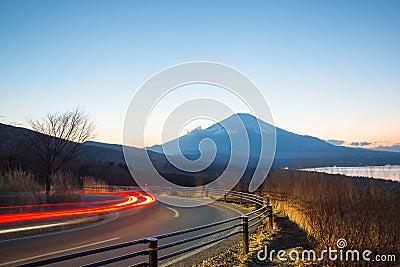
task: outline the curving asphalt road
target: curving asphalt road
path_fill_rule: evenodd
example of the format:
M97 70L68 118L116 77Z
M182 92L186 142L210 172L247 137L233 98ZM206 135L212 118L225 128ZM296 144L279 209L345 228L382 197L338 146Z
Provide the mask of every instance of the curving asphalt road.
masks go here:
M239 211L235 212L231 208L216 204L212 204L194 208L184 208L170 207L158 202L152 205L138 208L117 214L112 220L107 220L102 223L87 227L55 233L3 241L0 241L0 266L12 266L33 261L110 245L179 230L226 219L230 217L239 215ZM145 246L130 247L101 254L84 257L77 259L68 261L58 264L53 264L50 266L78 266L107 258L129 253L145 247ZM138 259L116 263L112 266L124 266L147 259L145 258ZM172 248L162 253L171 252L175 250ZM168 239L169 242L174 239Z

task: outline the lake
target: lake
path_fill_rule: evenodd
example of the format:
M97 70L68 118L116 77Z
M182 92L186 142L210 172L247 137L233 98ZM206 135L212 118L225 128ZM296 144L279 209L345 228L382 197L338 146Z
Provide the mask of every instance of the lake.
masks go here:
M376 166L354 167L323 167L315 168L301 169L307 171L311 171L322 172L330 174L343 174L349 176L361 177L378 178L389 180L392 180L400 182L400 165L390 165L386 166Z

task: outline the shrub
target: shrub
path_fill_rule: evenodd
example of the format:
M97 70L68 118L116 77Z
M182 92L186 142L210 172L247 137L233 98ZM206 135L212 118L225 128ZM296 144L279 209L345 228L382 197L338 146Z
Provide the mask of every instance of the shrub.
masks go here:
M78 191L81 187L81 184L79 178L75 176L70 172L65 172L59 171L55 173L50 177L52 184L52 189L53 193L51 196L51 202L55 203L62 202L73 202L80 201L80 195Z
M92 187L106 187L108 185L105 181L96 179L95 177L91 176L86 176L82 178L83 187L85 188Z
M0 173L0 206L12 206L27 205L43 203L44 199L43 195L40 192L40 186L37 181L35 177L30 173L19 169L9 170Z

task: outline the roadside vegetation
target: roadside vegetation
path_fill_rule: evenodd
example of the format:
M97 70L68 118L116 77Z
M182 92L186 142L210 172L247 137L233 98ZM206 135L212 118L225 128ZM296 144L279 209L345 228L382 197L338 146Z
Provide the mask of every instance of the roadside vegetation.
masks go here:
M79 178L72 173L68 171L58 171L50 176L50 181L52 181L52 185L50 189L51 194L50 198L50 202L54 203L65 202L76 202L81 201L81 197L78 190L82 189L82 183Z
M242 242L239 242L224 252L204 260L195 266L198 267L208 267L239 266L253 267L260 266L318 266L313 262L301 259L281 261L275 256L271 261L268 257L259 259L258 256L260 249L262 252L262 257L265 257L264 253L267 247L267 252L274 251L284 250L287 256L291 250L295 250L300 253L306 249L310 249L310 245L306 233L299 228L297 224L291 221L284 215L280 212L274 213L274 228L272 229L265 225L259 226L249 237L249 253L244 255Z
M234 245L225 252L202 261L198 266L204 267L215 266L398 266L400 251L400 183L386 180L335 175L322 173L285 170L274 170L270 174L256 194L260 194L271 199L274 212L274 230L262 225L250 236L250 253L244 255L241 242ZM358 250L360 254L360 261L352 260L330 260L328 254L324 255L323 260L319 260L322 251L331 248L338 251L337 243L338 239L345 239L347 243L343 249L344 253L348 250ZM302 259L281 261L277 257L276 252L283 249L287 256L293 249L300 254L305 250L311 249L316 252L316 260ZM374 261L368 262L362 260L362 253L365 249L373 252L369 257L373 260L376 255L395 255L395 261L379 262ZM258 260L257 254L266 244L269 252L275 251L273 259ZM248 182L242 181L234 190L245 191L248 187Z
M39 180L41 180L30 172L19 169L15 169L13 170L5 170L0 172L0 207L9 206L20 206L27 205L44 204L48 201L43 186L40 185ZM98 180L91 176L81 178L69 171L59 171L49 176L52 183L50 190L50 203L71 202L76 202L81 201L79 191L86 187L103 187L108 185L104 181ZM0 214L6 210L0 208ZM13 211L18 211L18 208Z
M329 247L333 249L337 248L337 240L343 238L347 241L346 249L356 249L360 251L371 250L373 254L400 255L400 183L378 179L349 177L341 175L283 170L272 172L263 184L262 189L265 195L270 197L275 208L284 212L291 220L299 225L308 235L315 250L319 252Z
M87 176L82 178L82 184L83 188L94 187L106 187L108 185L105 181L97 179L93 176Z
M0 206L7 206L30 205L35 204L43 202L44 198L40 193L41 188L34 175L29 172L18 169L13 170L7 170L0 173Z

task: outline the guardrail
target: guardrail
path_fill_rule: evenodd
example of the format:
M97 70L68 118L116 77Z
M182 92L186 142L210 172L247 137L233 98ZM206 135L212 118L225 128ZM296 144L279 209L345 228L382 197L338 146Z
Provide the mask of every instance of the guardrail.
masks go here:
M148 259L144 261L130 266L144 266L157 267L159 262L221 241L238 234L242 233L243 253L249 253L249 237L250 229L257 225L264 222L268 219L269 227L273 227L272 207L269 202L269 199L252 194L234 191L208 190L206 192L193 189L181 190L177 191L172 188L153 188L158 194L175 195L200 195L204 197L213 197L213 193L219 195L223 194L223 201L227 202L232 201L242 204L251 204L256 205L256 209L244 215L212 223L178 231L163 234L151 237L98 248L75 253L18 265L22 267L46 265L79 258L86 256L107 252L128 247L133 247L139 245L147 244L147 249L142 249L129 253L84 265L86 267L100 266L138 257L148 256ZM167 240L172 237L179 237L189 233L193 233L201 230L209 230L204 233L199 233L194 236L186 237L167 243L159 244L159 241ZM179 249L178 246L203 239L214 236L212 239L184 248ZM112 191L121 190L132 190L135 188L129 187L118 187L108 188L106 189ZM162 255L159 252L169 248L176 248L179 250ZM106 188L96 188L103 191ZM94 188L89 189L94 191ZM216 229L213 228L220 227Z

